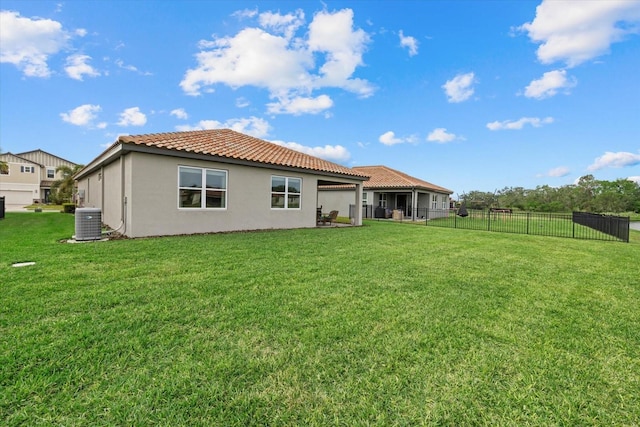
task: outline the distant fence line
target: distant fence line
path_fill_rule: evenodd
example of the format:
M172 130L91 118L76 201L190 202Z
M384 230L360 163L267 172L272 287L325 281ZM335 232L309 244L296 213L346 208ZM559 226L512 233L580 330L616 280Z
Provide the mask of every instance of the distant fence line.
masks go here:
M429 226L434 226L502 232L593 240L604 240L629 242L630 218L610 215L604 215L585 212L559 213L514 212L507 210L468 210L468 217L459 217L456 210L449 210L447 215L437 218L429 212L426 223Z
M476 210L468 209L468 216L464 217L459 216L456 209L439 209L417 208L412 216L408 216L403 211L401 216L393 219L423 221L428 226L432 226L500 232L571 238L590 240L600 240L629 242L630 218L611 215L605 215L586 212L560 213L514 212L510 209ZM389 219L393 218L391 210L387 209L383 211L370 205L364 205L362 209L362 218L368 218ZM350 216L353 217L355 206L350 205Z

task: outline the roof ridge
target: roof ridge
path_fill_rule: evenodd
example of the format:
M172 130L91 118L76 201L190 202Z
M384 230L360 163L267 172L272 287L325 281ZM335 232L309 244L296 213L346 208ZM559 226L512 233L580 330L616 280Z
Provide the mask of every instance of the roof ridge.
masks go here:
M26 154L36 152L40 152L45 154L56 158L69 163L76 164L78 163L76 163L68 160L56 155L41 149L34 149L36 150L32 150L23 152L16 154L19 155Z
M29 163L37 165L41 167L43 167L45 166L41 164L32 160L25 158L18 154L23 154L21 153L17 154L10 152L6 152L4 153L0 153L0 155L10 155L25 161Z
M116 142L122 144L141 145L179 152L189 152L265 164L290 167L321 172L326 172L368 179L368 175L351 168L266 140L239 132L232 129L225 128L221 129L213 129L182 131L135 135L121 135Z
M421 187L438 191L453 193L451 190L422 179L414 177L404 172L397 170L385 165L377 165L375 166L354 166L354 169L359 169L371 175L368 185L375 187L380 185L380 188L405 187Z

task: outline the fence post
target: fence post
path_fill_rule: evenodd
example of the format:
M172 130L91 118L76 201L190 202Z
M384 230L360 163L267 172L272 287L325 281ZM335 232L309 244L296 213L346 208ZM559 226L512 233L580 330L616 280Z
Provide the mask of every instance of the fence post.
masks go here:
M528 236L529 232L529 226L530 216L530 212L527 212L526 217L526 233Z

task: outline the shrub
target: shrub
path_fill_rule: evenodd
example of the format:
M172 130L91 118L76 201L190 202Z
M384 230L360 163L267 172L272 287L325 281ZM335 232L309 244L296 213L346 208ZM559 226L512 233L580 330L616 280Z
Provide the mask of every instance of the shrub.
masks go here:
M64 203L62 204L63 208L63 212L66 213L75 213L75 211L76 207L74 203Z

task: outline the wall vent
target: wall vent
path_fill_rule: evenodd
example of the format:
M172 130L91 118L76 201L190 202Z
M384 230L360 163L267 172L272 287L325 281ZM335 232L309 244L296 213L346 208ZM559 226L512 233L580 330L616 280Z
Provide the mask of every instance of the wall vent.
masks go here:
M101 240L101 227L102 223L101 216L101 209L97 208L77 208L75 211L75 241L97 240Z

